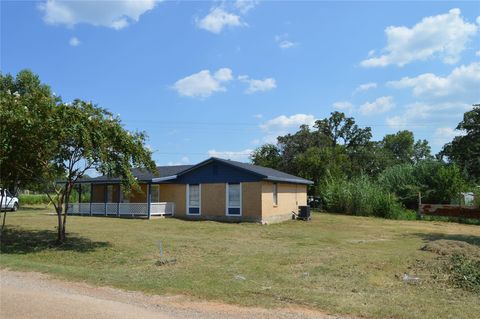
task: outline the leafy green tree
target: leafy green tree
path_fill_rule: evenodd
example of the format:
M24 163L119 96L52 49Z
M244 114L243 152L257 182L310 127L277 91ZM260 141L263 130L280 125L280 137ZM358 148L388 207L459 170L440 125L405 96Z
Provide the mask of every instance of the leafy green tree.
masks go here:
M416 141L413 147L413 160L416 164L417 163L422 160L430 160L434 158L431 154L431 148L427 140L423 139L425 140L418 140Z
M474 104L472 110L465 113L462 121L457 125L456 129L465 133L464 135L456 136L453 141L445 145L440 153L442 157L446 156L450 161L455 163L468 174L469 179L473 181L480 182L480 104Z
M298 168L298 174L307 179L314 181L315 183L313 187L313 193L317 195L321 192L321 183L327 178L332 179L344 178L350 174L350 160L343 147L338 145L335 147L323 147L325 148L314 147L310 148L305 152L298 155L295 160L295 164Z
M280 151L276 145L272 144L264 144L253 151L250 157L253 164L261 166L268 167L276 169L280 169L282 159L280 153Z
M33 186L46 179L50 179L60 175L61 171L56 170L51 164L51 160L55 143L54 123L52 117L59 100L52 92L50 88L41 82L37 75L28 70L23 70L17 74L15 78L9 74L0 74L0 188L8 189L14 194L18 193L18 189ZM6 212L3 217L2 229L5 222Z
M331 113L331 117L316 121L314 127L322 134L329 138L333 146L341 144L348 148L366 145L370 140L372 136L370 127L363 128L359 128L354 119L350 117L346 117L344 113L336 111Z
M396 163L412 163L414 155L414 136L412 132L407 130L403 130L398 132L394 134L388 134L383 138L382 143L384 149L388 151Z
M107 175L114 175L123 178L126 188L137 186L136 182L131 172L131 167L142 167L154 171L155 165L151 158L151 152L145 147L146 135L142 132L130 132L124 129L119 118L104 109L77 99L70 105L61 102L60 98L55 97L50 88L39 80L38 76L25 69L14 78L9 74L0 77L0 181L1 187L10 188L50 185L59 177L65 182L54 184L57 195L53 200L58 219L58 243L65 240L68 205L76 181L84 176L88 170L93 169Z
M72 104L60 104L56 109L54 116L57 137L55 141L56 148L52 160L55 166L65 172L65 182L58 184L56 197L54 203L58 220L58 241L62 243L65 239L66 225L70 196L78 179L82 178L90 169L94 169L106 175L122 177L124 185L127 189L132 186L136 187L137 183L131 171L131 167L138 167L145 168L151 171L155 171L155 164L151 158L151 151L145 147L146 135L142 132L130 132L124 129L119 117L114 116L106 110L90 103L79 100L75 100Z

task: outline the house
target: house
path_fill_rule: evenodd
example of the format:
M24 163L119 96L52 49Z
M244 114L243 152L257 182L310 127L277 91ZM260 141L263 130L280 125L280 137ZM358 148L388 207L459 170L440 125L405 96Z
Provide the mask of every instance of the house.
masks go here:
M249 221L267 223L291 219L292 212L297 212L299 206L307 205L307 185L314 184L311 181L273 169L219 158L210 158L196 165L160 166L155 174L137 169L132 171L139 183L141 191L124 194L121 185L121 179L103 176L82 180L79 184L79 203L71 204L69 208L69 214L138 217L148 217L163 215L170 215L178 218L231 221Z

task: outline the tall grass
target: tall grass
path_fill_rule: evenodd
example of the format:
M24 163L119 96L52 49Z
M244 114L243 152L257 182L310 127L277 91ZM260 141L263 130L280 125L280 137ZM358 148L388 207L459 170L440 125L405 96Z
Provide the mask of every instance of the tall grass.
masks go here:
M47 205L50 201L47 195L45 194L20 194L19 197L19 201L20 205L39 205L43 204Z
M361 216L374 216L393 219L415 219L416 216L414 212L406 210L399 202L395 196L378 185L373 183L366 175L358 178L350 180L342 179L329 179L323 184L322 191L322 197L326 210L339 213Z
M50 200L46 194L21 194L20 193L19 198L20 205L46 205L50 203ZM79 202L78 201L78 193L75 191L73 191L69 199L71 203ZM90 198L90 194L88 193L82 193L82 202L89 202ZM55 194L53 194L49 195L53 198L55 198Z

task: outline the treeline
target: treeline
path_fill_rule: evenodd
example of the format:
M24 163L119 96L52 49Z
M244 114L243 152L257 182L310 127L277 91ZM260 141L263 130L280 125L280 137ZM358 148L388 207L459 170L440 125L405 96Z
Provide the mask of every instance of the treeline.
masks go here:
M276 144L266 144L256 149L251 155L251 159L254 164L278 169L314 181L315 185L310 187L309 194L320 198L325 209L333 211L357 215L373 215L392 218L405 218L405 208L417 209L418 193L421 192L423 202L436 203L449 203L459 201L459 192L478 189L474 186L480 181L480 105L474 105L473 109L464 115L464 120L456 127L465 134L456 137L452 142L445 145L439 154L433 156L427 140L415 140L413 132L405 130L385 135L381 141L373 141L370 127L360 128L353 119L340 112L333 112L330 117L316 121L312 128L303 124L296 133L279 136Z

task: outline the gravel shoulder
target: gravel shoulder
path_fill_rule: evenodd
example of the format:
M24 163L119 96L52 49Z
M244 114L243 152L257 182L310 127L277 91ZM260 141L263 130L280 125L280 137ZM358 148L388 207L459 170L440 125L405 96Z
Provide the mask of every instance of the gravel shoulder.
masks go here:
M131 318L183 319L198 318L214 319L219 318L245 319L250 318L308 319L312 318L321 319L346 319L346 317L333 316L313 310L298 307L290 308L271 309L242 307L215 302L197 301L184 296L168 296L148 295L138 292L127 291L106 287L95 287L84 283L70 282L55 279L43 274L31 272L19 272L7 270L0 270L0 318L18 319L43 318L59 319L70 318L122 319Z

